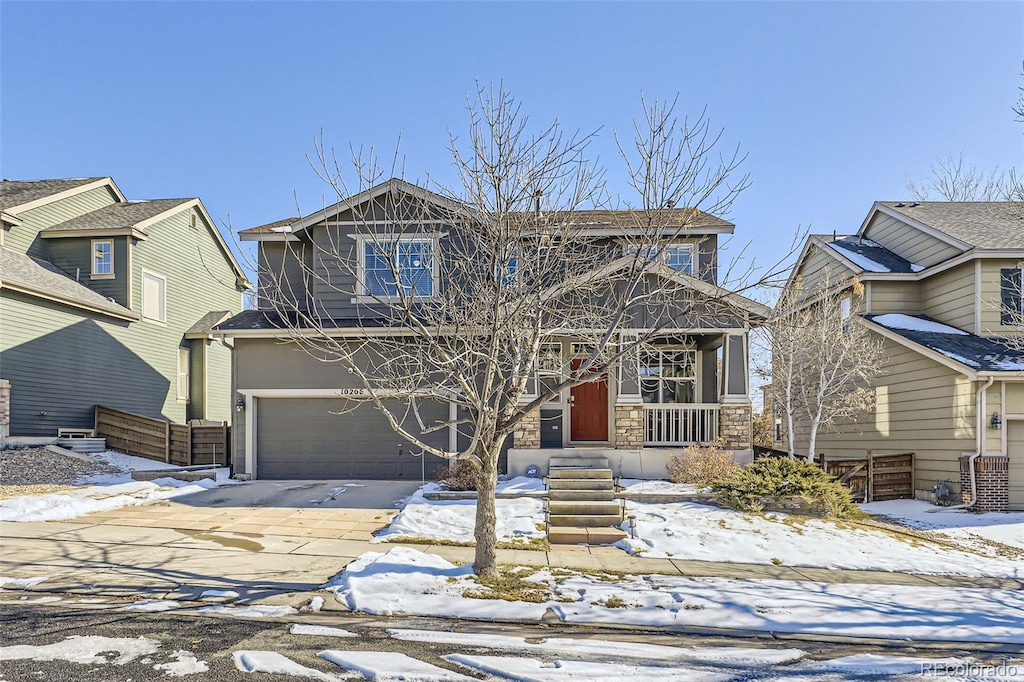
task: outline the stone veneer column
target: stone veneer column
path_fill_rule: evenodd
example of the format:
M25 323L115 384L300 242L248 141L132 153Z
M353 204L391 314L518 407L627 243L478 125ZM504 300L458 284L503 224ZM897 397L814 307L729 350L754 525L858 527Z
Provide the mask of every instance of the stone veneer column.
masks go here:
M997 511L1007 511L1009 502L1009 457L996 455L978 457L975 462L975 468L977 492L977 499L974 509L980 512ZM971 493L970 470L970 456L959 457L960 469L961 497L964 504L970 502Z
M643 406L630 404L616 404L614 408L614 444L616 448L633 449L643 449L645 438L645 430Z
M513 434L513 447L520 449L540 449L540 411L537 409L530 412L519 424Z
M741 450L751 450L752 412L751 406L745 405L721 404L719 415L719 436L724 442L724 447L728 449Z
M9 435L10 415L10 390L11 388L9 380L0 380L0 441Z

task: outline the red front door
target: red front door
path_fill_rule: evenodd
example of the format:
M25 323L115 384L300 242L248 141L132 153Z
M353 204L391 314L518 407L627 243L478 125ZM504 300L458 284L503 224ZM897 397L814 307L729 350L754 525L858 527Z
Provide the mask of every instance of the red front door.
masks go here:
M597 380L578 385L571 389L570 428L570 437L572 441L608 441L608 379L606 373ZM583 360L573 360L572 366L575 370Z

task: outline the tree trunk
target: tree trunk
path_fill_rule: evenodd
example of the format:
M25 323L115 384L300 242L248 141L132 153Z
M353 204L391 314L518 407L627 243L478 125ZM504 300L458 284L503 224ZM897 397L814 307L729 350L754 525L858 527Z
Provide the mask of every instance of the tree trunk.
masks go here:
M475 539L475 551L474 570L477 576L483 578L492 578L497 576L496 552L496 510L495 495L497 480L497 466L501 445L501 441L480 446L481 469L477 484L477 506L474 535Z
M820 421L815 420L811 423L808 447L807 460L813 462L814 460L814 451L816 447L816 437Z

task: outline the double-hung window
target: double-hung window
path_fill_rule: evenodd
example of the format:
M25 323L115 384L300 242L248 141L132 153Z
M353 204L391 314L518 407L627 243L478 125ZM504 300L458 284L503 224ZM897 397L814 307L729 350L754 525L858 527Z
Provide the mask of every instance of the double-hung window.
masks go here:
M1024 268L1001 268L1000 273L1000 324L1004 326L1017 327L1024 326Z
M399 295L399 288L403 294L421 297L431 297L434 293L434 262L435 240L428 238L411 238L385 242L375 241L363 242L364 294L380 297L394 297Z
M113 240L92 240L91 276L108 277L114 275L113 262Z
M645 403L694 403L696 394L696 351L689 349L669 348L646 350L640 353L640 379L642 398Z
M691 244L668 244L661 248L660 257L658 246L643 246L629 245L625 248L627 254L643 253L650 260L658 259L672 269L687 274L693 274L693 252Z

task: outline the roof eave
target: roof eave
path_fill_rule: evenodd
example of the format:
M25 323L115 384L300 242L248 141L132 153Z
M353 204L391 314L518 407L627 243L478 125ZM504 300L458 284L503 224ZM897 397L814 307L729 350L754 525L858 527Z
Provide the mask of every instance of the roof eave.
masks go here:
M862 317L858 317L857 321L880 335L914 351L965 376L970 380L977 380L980 372L975 368L971 367L912 340L884 326Z
M60 230L42 230L39 234L42 239L51 239L83 237L130 236L141 241L146 240L148 237L146 233L133 227L121 227L117 228L107 228Z
M111 177L107 176L96 180L73 188L5 209L5 212L11 213L27 211L99 187L108 186L118 199L118 203L127 201L125 197Z
M49 291L7 280L0 280L0 288L5 288L39 298L52 301L112 317L129 321L137 321L141 319L139 315L125 308L123 312L60 295Z

